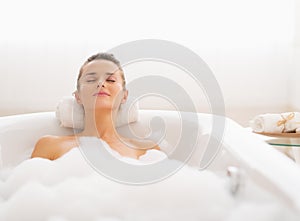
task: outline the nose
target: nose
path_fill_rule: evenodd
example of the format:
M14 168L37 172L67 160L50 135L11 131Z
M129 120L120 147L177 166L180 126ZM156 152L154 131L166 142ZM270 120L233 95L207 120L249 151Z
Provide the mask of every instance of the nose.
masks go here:
M97 88L101 87L100 86L100 84L103 88L104 86L104 82L106 81L99 81L97 85Z

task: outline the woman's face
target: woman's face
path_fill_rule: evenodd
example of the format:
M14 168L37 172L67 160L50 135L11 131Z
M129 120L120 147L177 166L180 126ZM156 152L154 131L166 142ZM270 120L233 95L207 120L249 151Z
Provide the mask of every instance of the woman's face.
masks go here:
M83 104L85 110L101 109L105 109L114 110L118 109L121 103L125 103L128 95L128 91L123 89L123 80L121 76L121 72L116 64L110 61L104 60L94 60L85 65L82 69L82 74L79 80L79 91L76 91L75 94L78 104Z

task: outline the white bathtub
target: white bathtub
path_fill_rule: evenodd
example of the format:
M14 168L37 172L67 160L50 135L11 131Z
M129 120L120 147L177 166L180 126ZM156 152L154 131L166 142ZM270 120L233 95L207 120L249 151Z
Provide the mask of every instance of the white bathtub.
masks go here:
M195 116L185 118L192 129L199 129L197 139L192 141L197 145L191 156L186 163L200 170L206 168L227 179L226 188L239 200L245 200L261 202L262 201L267 202L276 199L293 211L300 213L300 167L290 159L267 144L240 126L231 119L220 116L215 116L219 122L226 122L225 129L223 137L218 137L212 130L212 124L213 116L208 114L197 113L198 121L193 121ZM1 117L0 121L1 168L2 169L18 166L16 165L29 158L35 143L40 137L47 134L58 135L73 134L73 129L60 127L54 112L42 112L38 113ZM163 133L165 134L163 143L157 140L161 148L167 153L172 155L177 144L182 134L182 118L179 113L172 111L150 110L140 110L140 116L139 121L117 129L121 134L130 136L133 134L143 137L148 134L149 138L156 139ZM212 140L220 143L220 148L218 152L215 151L210 152L208 151L214 148L206 144ZM216 152L216 156L212 162L208 164L209 160ZM152 126L149 124L154 117L159 117L152 121ZM190 113L183 113L187 116L193 115ZM181 156L174 154L175 159Z

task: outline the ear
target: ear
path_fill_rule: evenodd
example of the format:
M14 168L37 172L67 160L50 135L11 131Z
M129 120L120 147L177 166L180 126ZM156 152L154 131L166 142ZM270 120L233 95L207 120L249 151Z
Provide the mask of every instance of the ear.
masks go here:
M71 94L74 95L76 100L78 104L82 104L78 91L77 90Z
M125 90L124 93L121 103L122 104L126 103L128 96L128 90Z

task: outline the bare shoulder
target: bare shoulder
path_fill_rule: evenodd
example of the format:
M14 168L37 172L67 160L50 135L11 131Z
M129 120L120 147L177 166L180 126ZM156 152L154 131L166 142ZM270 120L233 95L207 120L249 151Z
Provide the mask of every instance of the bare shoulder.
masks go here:
M151 140L145 139L141 140L137 139L129 139L129 143L130 142L134 145L147 149L154 149L161 150L159 146L154 142Z
M34 150L32 153L31 158L37 157L46 158L52 160L56 159L77 145L76 140L74 136L61 136L45 135L38 140L35 145Z

